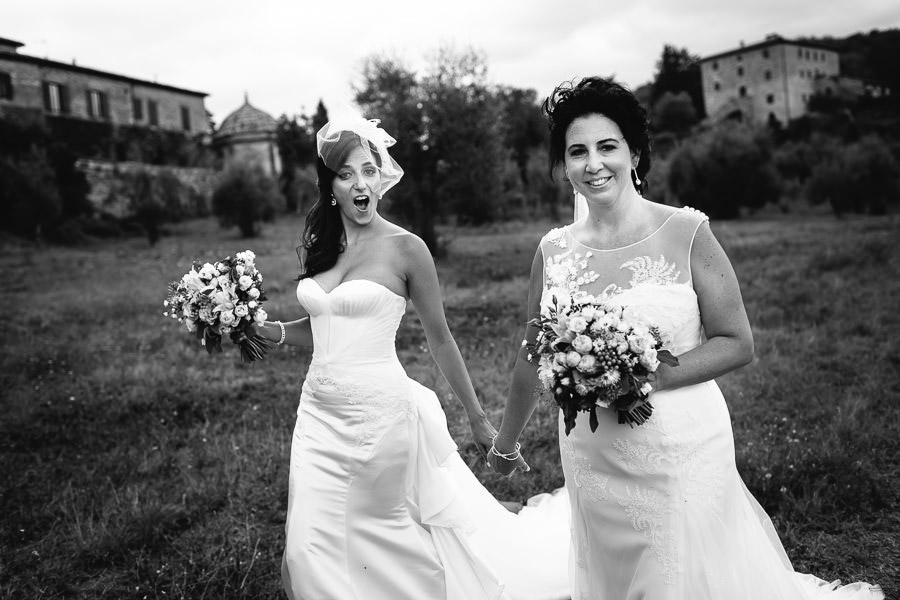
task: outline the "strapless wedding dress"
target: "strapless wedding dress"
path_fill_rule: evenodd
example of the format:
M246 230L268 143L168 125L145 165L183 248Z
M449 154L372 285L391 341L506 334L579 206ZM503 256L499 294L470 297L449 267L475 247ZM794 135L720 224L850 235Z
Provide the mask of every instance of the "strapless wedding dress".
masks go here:
M407 377L395 353L395 335L408 301L375 281L350 279L328 293L310 278L299 281L296 296L310 314L315 348L300 399L292 444L283 574L286 592L295 600L412 600L549 599L568 598L569 501L565 489L535 497L517 515L507 511L478 481L459 456L447 428L445 416L435 393Z

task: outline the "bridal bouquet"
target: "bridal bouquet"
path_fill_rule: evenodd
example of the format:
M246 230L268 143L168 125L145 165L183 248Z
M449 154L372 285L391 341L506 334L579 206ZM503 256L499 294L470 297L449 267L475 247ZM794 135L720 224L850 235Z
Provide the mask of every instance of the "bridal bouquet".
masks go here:
M663 342L659 329L629 315L622 306L606 301L597 301L589 295L574 300L563 290L552 296L552 304L543 309L540 316L530 321L540 329L527 360L537 363L539 379L546 390L551 392L555 401L563 411L566 434L574 427L577 412L589 412L591 432L598 427L597 408L614 408L618 414L618 422L632 426L642 424L651 416L653 408L648 399L651 389L650 376L662 362L675 367L679 361L668 351L662 349Z
M254 325L261 326L268 316L261 303L267 299L262 288L262 275L255 266L255 254L248 250L212 263L195 262L190 271L178 281L170 283L168 295L163 304L167 309L163 314L183 323L189 332L194 333L210 354L214 351L222 352L222 336L227 335L240 347L242 362L261 360L273 343L257 334Z

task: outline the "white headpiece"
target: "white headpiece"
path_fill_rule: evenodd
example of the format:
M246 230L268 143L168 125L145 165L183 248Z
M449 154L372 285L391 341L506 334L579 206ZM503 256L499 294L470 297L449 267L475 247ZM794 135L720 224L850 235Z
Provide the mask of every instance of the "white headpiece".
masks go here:
M328 168L338 171L351 148L356 145L362 148L372 163L378 166L381 176L381 186L379 193L383 195L403 177L403 170L389 154L387 148L395 144L396 140L379 127L380 120L376 119L367 120L351 108L345 107L318 131L316 137L318 154Z

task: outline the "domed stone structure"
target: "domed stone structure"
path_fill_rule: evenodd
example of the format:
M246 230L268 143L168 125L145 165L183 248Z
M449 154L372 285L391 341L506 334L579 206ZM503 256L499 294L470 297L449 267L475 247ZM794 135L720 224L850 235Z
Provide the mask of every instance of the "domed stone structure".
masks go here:
M277 122L271 115L251 105L245 93L244 104L225 118L213 137L213 144L222 149L224 167L256 165L269 175L277 177L282 169L276 141Z

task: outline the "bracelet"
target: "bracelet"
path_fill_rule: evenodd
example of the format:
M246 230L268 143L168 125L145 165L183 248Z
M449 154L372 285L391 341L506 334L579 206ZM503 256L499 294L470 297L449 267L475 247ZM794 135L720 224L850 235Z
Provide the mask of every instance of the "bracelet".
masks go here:
M284 344L286 337L286 330L284 324L280 321L275 321L275 322L280 328L280 332L281 334L280 339L277 343L277 345L281 345Z
M502 453L497 450L495 444L496 439L499 434L492 439L492 445L489 451L492 455L493 454L498 457L508 461L513 461L518 460L521 456L521 444L517 441L513 451L508 453Z

